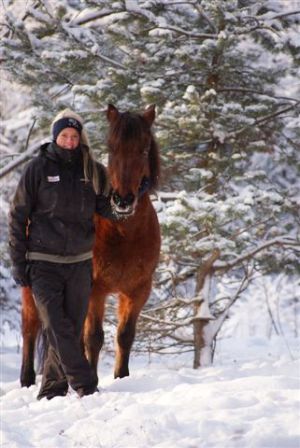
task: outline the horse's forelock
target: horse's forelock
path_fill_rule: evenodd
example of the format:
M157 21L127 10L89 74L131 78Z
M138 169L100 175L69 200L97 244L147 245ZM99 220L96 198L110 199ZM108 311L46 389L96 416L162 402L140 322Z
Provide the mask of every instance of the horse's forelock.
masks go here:
M117 119L113 124L110 129L110 137L113 141L117 141L121 144L127 142L131 140L136 141L141 138L142 133L146 131L145 122L144 124L141 116L128 112L123 112L125 113L120 113Z

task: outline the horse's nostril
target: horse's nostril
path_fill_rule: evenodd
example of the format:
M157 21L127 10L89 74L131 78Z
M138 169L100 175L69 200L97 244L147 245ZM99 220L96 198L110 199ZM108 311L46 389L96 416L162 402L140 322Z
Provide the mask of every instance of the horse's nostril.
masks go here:
M135 197L132 193L129 193L124 199L124 203L125 201L128 205L132 205L134 201Z
M122 199L119 195L118 193L114 193L112 197L113 201L116 204L114 205L119 205L117 206L121 205Z

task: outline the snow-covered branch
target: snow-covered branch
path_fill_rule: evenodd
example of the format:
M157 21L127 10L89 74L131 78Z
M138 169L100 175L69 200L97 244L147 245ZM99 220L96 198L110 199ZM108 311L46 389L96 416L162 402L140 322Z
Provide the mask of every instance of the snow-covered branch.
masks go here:
M35 143L29 148L20 155L14 160L12 161L4 167L0 169L0 179L7 175L9 173L14 170L20 165L28 161L38 150L40 146L40 143Z
M270 240L263 243L254 249L243 254L231 261L225 262L219 260L214 263L213 267L214 271L222 269L226 269L227 270L232 268L239 264L243 263L244 261L253 258L257 254L262 251L272 246L277 245L288 247L300 247L300 243L296 240L288 237L281 236Z
M128 70L127 67L110 57L105 56L101 51L99 46L94 39L94 44L91 48L86 46L86 44L82 36L82 30L75 27L69 26L69 24L65 22L61 23L62 28L66 34L80 44L83 48L94 56L99 58L110 66L112 66L126 70ZM88 29L90 39L93 41L91 33Z
M152 13L151 11L144 9L138 6L138 2L131 0L126 0L126 8L128 12L134 15L142 16L142 17L155 24L155 27L148 29L148 32L158 29L159 30L163 30L172 31L192 38L209 39L214 39L218 38L218 34L199 33L189 32L182 28L168 24L165 19Z
M267 115L259 119L255 120L251 123L235 131L230 132L226 135L226 139L232 138L236 138L239 135L246 131L250 128L254 126L256 126L274 119L275 118L283 114L296 108L300 105L300 100L296 100L295 104L290 105L284 109L282 109L276 112Z
M258 125L265 122L270 120L293 109L300 105L300 100L297 100L295 104L291 105L290 106L286 108L276 112L268 115L262 118L255 121L254 124L257 125Z
M265 17L264 20L266 21L270 21L281 18L286 17L291 15L295 15L300 14L300 10L292 10L294 11L289 11L285 13L283 13L270 17Z
M227 86L229 87L215 88L216 92L232 92L251 93L264 96L265 96L276 99L281 99L289 101L293 101L297 103L299 103L299 99L290 97L273 95L266 92L253 89L230 86Z
M209 14L206 14L202 6L196 3L195 6L197 10L200 15L208 24L215 34L217 34L217 29L215 25L208 15Z
M82 17L78 16L80 17L73 18L70 22L71 25L75 25L77 26L82 25L86 25L86 24L97 20L111 15L116 14L116 10L111 10L107 9L103 9L85 13Z
M187 36L191 38L200 39L216 39L218 38L218 34L200 33L190 32L178 27L170 25L166 25L168 26L161 26L150 29L149 31L152 31L156 29L162 30L173 31L173 32Z

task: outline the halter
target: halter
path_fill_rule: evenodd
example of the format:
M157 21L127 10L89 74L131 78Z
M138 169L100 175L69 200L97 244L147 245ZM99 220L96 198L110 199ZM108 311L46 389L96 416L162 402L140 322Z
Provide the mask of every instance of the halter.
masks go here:
M138 192L138 196L139 198L145 193L149 190L151 189L151 181L149 177L144 176L141 181L141 183Z

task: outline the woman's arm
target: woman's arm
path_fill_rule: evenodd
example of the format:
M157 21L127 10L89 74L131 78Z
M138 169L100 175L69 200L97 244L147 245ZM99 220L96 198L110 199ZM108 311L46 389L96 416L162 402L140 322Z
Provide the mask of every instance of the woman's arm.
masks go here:
M20 179L10 208L9 219L9 249L11 258L13 265L13 276L17 284L23 286L27 286L27 275L26 271L27 265L26 257L27 247L27 228L33 206L34 198L35 171L33 162L30 162L26 167Z
M105 218L115 221L119 219L117 214L113 210L111 204L110 187L107 172L105 166L97 162L97 166L99 178L100 193L96 197L96 213Z

